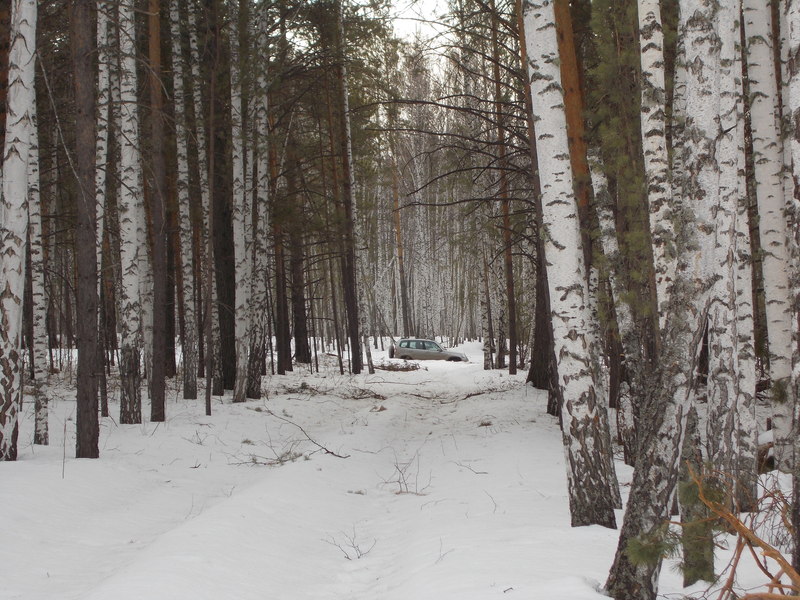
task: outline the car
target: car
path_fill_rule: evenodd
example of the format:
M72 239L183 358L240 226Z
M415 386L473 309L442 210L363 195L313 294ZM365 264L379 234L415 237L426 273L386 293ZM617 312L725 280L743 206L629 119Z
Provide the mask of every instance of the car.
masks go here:
M400 340L396 347L393 343L389 351L390 358L397 358L407 360L445 360L455 362L468 362L468 358L465 354L442 348L437 342L427 339L405 338Z

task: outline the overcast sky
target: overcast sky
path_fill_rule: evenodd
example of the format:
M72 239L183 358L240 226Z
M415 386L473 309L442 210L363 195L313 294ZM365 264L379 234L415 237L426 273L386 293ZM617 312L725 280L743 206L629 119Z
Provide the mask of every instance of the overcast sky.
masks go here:
M435 31L433 27L422 22L425 20L433 20L445 10L446 6L445 0L396 0L395 5L395 10L397 17L394 27L397 34L403 37L411 37L418 31L424 36L432 35Z

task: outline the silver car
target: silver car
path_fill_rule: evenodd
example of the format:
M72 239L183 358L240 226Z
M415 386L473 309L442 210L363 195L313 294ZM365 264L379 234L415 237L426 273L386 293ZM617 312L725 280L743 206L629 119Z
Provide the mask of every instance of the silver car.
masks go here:
M468 362L467 356L462 353L444 349L435 341L423 339L401 339L397 346L392 345L389 352L390 358L396 358L408 360L444 360L457 362L459 361Z

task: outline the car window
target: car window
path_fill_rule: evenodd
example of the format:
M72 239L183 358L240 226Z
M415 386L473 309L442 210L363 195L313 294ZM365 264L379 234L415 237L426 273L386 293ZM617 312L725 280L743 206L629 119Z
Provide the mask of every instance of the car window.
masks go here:
M401 341L400 343L400 347L403 348L407 348L409 347L409 343L406 339L406 341Z
M438 351L441 349L437 343L428 341L430 342L426 342L426 348L427 350Z
M415 344L415 348L419 350L424 350L425 348L425 343L421 341L416 341Z

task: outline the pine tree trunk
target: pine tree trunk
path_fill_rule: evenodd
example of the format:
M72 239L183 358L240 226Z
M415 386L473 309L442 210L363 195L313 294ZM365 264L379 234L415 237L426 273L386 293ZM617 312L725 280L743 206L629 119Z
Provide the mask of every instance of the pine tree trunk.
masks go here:
M151 129L150 150L152 157L152 170L153 184L151 196L152 237L153 313L152 361L148 366L151 376L150 397L152 422L163 422L165 418L166 332L167 290L167 250L166 167L164 153L165 142L163 101L161 75L161 46L160 23L161 0L149 0L148 10L149 36L149 61L150 121Z
M356 256L355 215L355 185L353 167L351 130L350 125L348 79L345 61L347 57L342 4L341 0L337 0L335 5L337 24L337 66L336 71L338 87L339 129L340 156L342 167L342 202L343 206L342 273L343 295L346 315L348 336L350 347L350 370L354 375L362 372L362 356L359 330L360 326Z
M99 454L99 432L97 388L97 325L98 321L96 231L95 158L96 126L93 56L95 45L91 17L93 6L92 0L75 0L71 6L70 31L74 76L73 80L76 112L75 125L76 137L75 164L80 197L76 205L76 230L75 235L77 282L76 293L76 314L78 350L76 437L76 458L97 458Z
M545 251L560 388L563 395L562 412L562 430L568 463L568 481L572 526L594 524L615 528L614 501L610 494L612 473L611 448L607 447L608 436L600 429L601 419L591 365L593 348L587 333L591 316L587 312L588 292L577 204L573 193L563 96L561 89L553 4L533 2L527 5L524 17L534 111L537 112L536 140L544 207Z

